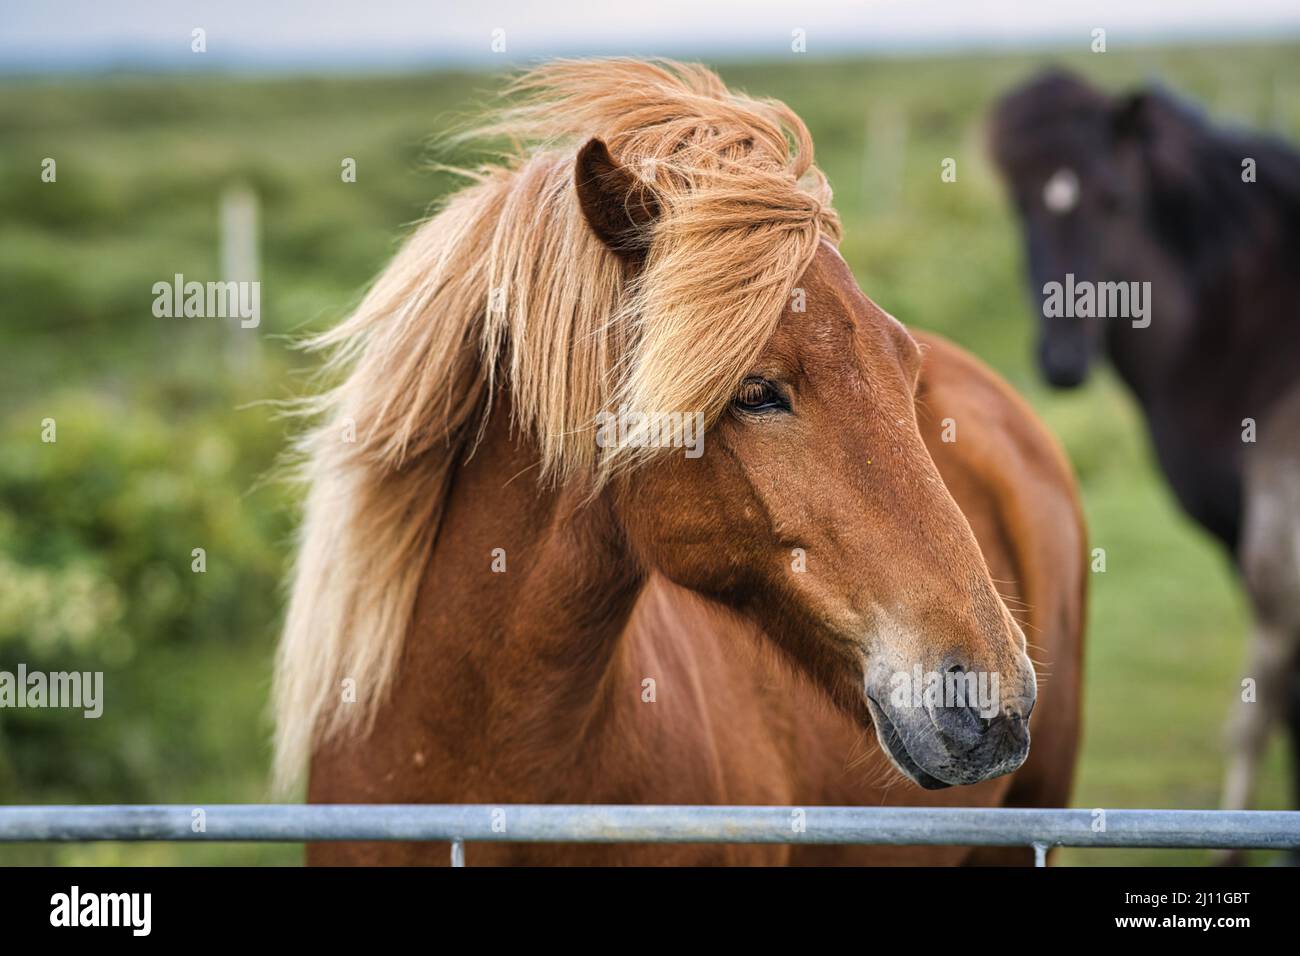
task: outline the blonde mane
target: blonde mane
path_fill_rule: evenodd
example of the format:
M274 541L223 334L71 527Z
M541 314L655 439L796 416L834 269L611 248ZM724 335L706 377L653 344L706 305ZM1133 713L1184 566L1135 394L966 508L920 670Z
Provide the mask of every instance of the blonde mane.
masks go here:
M307 494L288 616L275 667L276 777L281 788L294 784L319 741L368 729L389 689L440 520L450 476L480 437L497 390L509 391L516 429L537 446L542 483L585 482L594 490L650 450L597 447L596 414L622 407L648 411L702 411L712 423L762 349L823 234L838 241L839 226L805 126L785 105L730 92L713 72L692 65L603 60L552 62L526 74L509 88L510 104L478 132L527 144L504 163L477 169L470 184L413 233L350 317L314 343L330 350L342 383L309 403L315 425L300 441ZM662 214L649 226L649 252L636 277L594 236L579 207L574 182L575 153L591 136L603 138L614 157L652 189ZM344 680L354 680L355 702L344 702Z

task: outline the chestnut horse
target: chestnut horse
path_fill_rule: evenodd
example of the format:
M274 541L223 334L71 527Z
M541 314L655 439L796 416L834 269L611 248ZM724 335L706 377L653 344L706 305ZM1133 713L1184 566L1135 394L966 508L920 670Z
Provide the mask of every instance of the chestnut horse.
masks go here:
M737 95L700 67L618 60L551 63L525 76L493 132L544 144L504 166L486 168L411 238L351 318L322 341L336 347L343 380L313 407L323 417L304 442L308 497L293 596L277 669L279 777L290 782L310 758L309 800L326 803L580 803L1055 806L1067 803L1077 747L1085 546L1077 494L1062 455L1025 406L990 372L943 340L914 337L862 293L835 247L840 229L805 126L782 104ZM1027 848L504 844L474 845L471 863L584 864L1029 862ZM446 843L312 844L311 863L446 863ZM642 425L661 411L707 423L701 445L680 430L599 429L605 412Z

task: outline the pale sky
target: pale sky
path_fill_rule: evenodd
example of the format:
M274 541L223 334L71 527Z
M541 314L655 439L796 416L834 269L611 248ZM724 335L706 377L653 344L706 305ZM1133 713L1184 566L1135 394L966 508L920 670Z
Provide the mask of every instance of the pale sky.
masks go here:
M392 67L421 63L490 60L493 30L503 30L509 60L575 53L632 54L692 53L711 56L789 54L792 30L805 30L808 54L973 47L1086 46L1092 28L1105 27L1109 46L1178 39L1220 40L1300 35L1300 2L1293 0L867 0L411 0L2 0L0 7L0 68L32 70L81 68L130 63L176 68L253 66L266 69ZM208 51L202 60L190 52L190 35L195 26L207 30Z

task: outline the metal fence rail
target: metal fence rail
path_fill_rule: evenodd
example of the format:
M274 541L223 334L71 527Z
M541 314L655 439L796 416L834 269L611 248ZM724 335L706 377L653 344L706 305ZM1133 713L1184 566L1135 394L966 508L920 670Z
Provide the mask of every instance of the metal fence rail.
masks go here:
M181 841L207 842L404 841L450 841L454 861L463 864L465 842L734 843L1008 846L1033 846L1040 864L1051 846L1258 849L1300 849L1300 812L1263 811L1019 809L987 808L543 805L284 805L46 806L0 807L0 842Z

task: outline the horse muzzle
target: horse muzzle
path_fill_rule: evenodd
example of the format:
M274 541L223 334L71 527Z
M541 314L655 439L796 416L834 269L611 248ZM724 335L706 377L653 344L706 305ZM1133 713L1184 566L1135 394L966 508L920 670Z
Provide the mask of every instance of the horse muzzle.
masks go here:
M903 694L897 686L880 688L879 694L868 688L867 701L880 745L897 769L925 790L972 784L1015 771L1024 763L1030 748L1029 718L1036 700L1036 689L1032 677L1015 695L994 695L993 700L944 695L942 680L938 691L929 686L916 695L908 687Z

